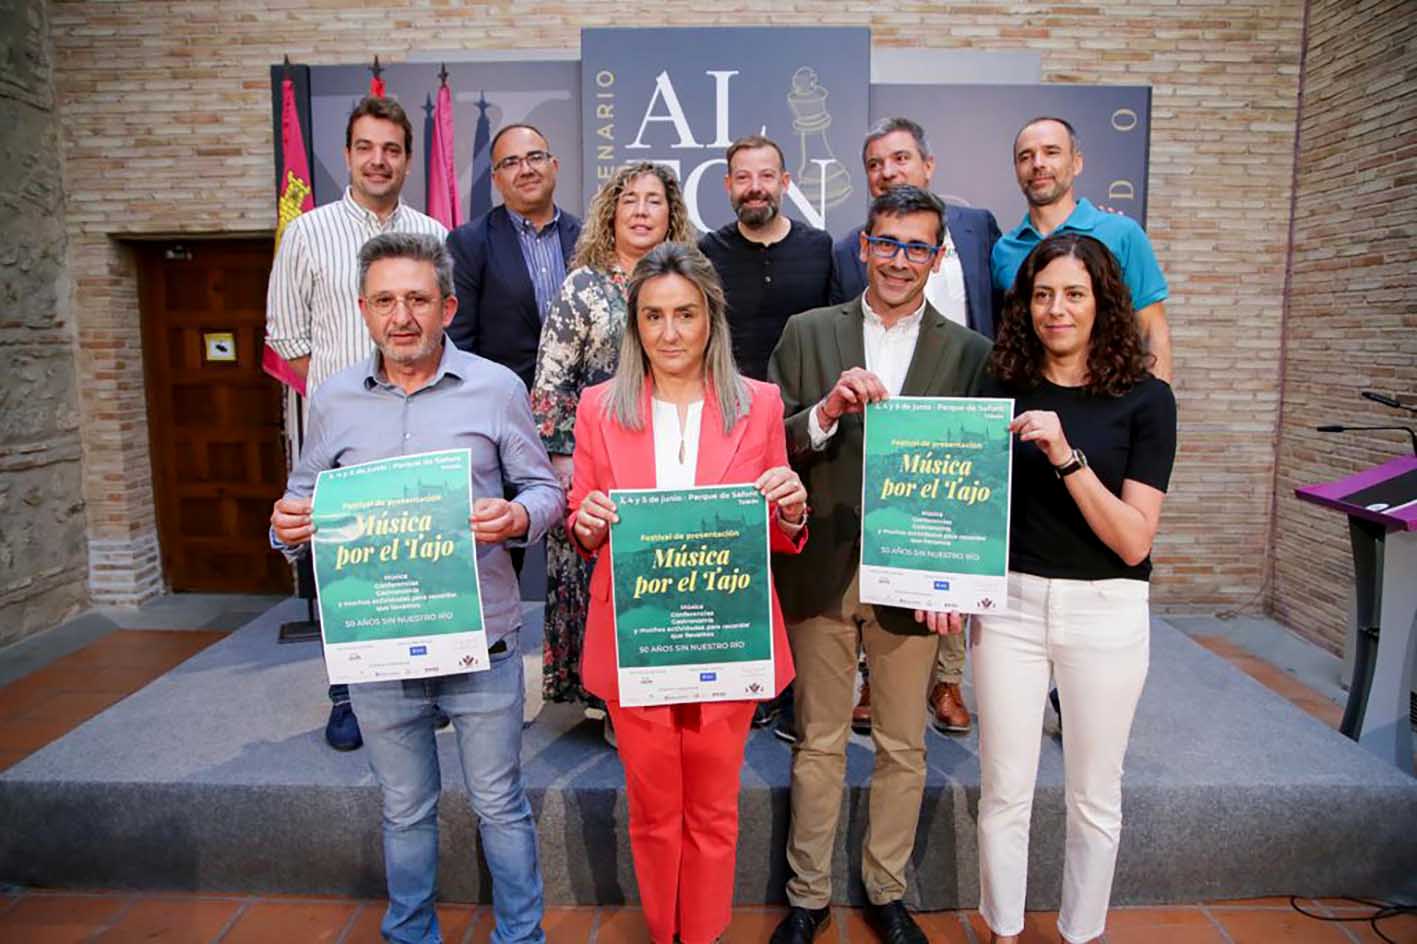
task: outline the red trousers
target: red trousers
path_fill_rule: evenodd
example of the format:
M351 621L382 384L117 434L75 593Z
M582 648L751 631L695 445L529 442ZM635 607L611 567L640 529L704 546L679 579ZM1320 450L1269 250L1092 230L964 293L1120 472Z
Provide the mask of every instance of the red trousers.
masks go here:
M626 778L631 847L643 911L653 944L671 944L676 936L685 944L708 944L723 934L730 922L735 869L741 766L755 704L747 701L731 718L700 726L698 705L673 705L670 725L646 719L641 713L608 702Z

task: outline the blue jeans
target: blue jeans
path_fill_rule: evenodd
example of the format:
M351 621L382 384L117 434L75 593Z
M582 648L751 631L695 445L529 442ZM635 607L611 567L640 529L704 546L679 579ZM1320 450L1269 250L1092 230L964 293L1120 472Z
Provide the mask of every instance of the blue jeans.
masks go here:
M524 694L522 663L516 633L509 635L505 652L492 654L489 670L427 679L351 684L351 698L360 722L371 767L382 788L382 827L389 908L380 928L387 940L399 944L442 944L434 906L438 849L437 806L441 784L433 720L434 702L452 719L472 808L479 820L479 836L493 882L493 906L496 922L491 944L540 944L546 940L541 927L543 892L535 826L519 768Z

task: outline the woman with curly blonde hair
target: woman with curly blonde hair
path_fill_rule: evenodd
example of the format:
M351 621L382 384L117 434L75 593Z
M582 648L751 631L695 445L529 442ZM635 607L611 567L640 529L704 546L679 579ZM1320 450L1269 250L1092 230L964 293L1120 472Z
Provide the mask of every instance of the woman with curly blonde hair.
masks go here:
M562 288L543 325L531 401L538 428L559 477L569 492L577 406L583 390L613 377L627 320L626 285L637 261L665 240L692 243L696 238L677 178L663 165L641 162L623 168L593 197ZM578 672L588 603L589 570L559 527L547 536L547 589L544 636L543 694L553 701L584 701L598 709L600 704L585 692ZM614 735L607 724L607 740Z

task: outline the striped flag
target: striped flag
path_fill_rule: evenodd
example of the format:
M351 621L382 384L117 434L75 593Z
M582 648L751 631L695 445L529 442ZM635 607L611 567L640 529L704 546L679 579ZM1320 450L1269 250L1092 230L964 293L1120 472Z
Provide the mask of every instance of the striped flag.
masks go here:
M427 168L427 199L426 212L445 226L450 231L456 228L462 220L460 197L457 186L455 156L455 141L453 103L450 90L445 81L439 89L432 119L433 125L432 139Z

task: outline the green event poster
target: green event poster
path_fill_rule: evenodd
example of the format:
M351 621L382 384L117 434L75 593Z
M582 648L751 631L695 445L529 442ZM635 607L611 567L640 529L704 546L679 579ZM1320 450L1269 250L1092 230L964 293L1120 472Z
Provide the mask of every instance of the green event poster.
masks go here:
M868 405L865 415L860 589L862 601L925 610L992 611L1006 607L1011 474L1013 403L1012 399L896 397Z
M723 485L670 490L615 490L610 497L616 503L619 521L610 528L610 544L620 701L627 706L767 698L773 696L773 653L768 504L752 485Z
M469 450L459 449L389 458L320 472L314 489L312 551L327 666L331 683L358 682L434 676L483 670L489 666L477 577L476 550L470 524L472 501Z

